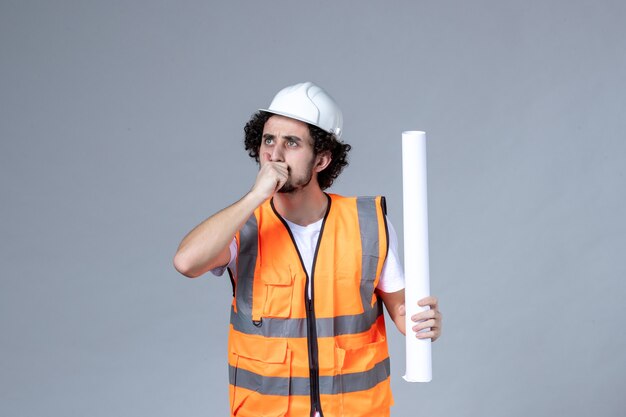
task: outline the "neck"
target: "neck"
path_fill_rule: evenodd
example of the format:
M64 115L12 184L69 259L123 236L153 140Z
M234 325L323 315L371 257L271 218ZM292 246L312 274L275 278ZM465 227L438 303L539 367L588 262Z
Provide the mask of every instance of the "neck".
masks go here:
M323 218L326 212L328 203L328 198L319 186L310 187L308 186L303 189L290 193L276 193L273 198L274 206L277 212L284 218L291 222L302 226L306 226Z

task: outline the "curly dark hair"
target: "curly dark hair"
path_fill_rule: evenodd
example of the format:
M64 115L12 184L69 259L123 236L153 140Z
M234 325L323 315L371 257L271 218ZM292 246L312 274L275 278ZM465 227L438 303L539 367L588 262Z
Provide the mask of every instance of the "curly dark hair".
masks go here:
M351 148L349 144L342 143L337 139L336 135L328 132L316 126L307 123L314 145L313 149L315 156L322 152L329 151L331 155L331 162L324 170L318 173L317 178L319 185L322 190L329 188L342 171L344 167L348 165L347 155ZM259 162L259 153L264 125L273 114L263 111L259 111L254 114L244 127L245 137L244 141L245 149L252 158Z

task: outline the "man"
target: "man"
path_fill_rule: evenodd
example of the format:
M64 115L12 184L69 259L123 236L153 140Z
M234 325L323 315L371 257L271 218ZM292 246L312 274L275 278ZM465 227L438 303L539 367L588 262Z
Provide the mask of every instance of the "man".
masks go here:
M196 227L182 240L174 259L175 269L189 277L197 277L210 270L219 276L227 268L234 286L229 343L230 406L232 416L388 416L393 402L389 385L389 361L382 303L401 334L405 334L404 305L404 280L398 258L395 231L386 218L384 197L348 198L324 192L347 164L346 156L351 146L341 142L342 114L334 100L318 86L308 82L285 88L276 95L269 107L256 113L245 127L245 149L261 165L253 187L242 199L212 216ZM431 308L412 317L417 338L438 339L441 331L441 317L435 297L426 297L418 303Z

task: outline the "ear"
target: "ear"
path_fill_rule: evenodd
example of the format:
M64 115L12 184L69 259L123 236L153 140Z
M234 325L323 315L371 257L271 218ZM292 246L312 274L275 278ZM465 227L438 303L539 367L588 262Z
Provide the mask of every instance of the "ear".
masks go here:
M330 151L326 151L321 153L316 156L316 162L314 168L316 173L317 171L318 173L322 171L331 163L332 159Z

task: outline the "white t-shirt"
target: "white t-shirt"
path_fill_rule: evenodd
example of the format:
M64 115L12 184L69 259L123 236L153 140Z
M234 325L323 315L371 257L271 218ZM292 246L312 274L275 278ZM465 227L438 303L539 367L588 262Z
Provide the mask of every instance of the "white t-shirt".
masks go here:
M389 293L401 290L405 287L404 275L398 254L398 248L397 235L391 222L387 219L389 235L389 251L382 270L380 279L376 288L381 291ZM310 277L314 255L323 219L306 226L301 226L284 219L290 228L308 274ZM237 247L236 241L234 238L229 247L230 251L230 262L225 266L216 268L210 271L215 275L221 276L228 266L234 272L236 267ZM309 280L309 297L311 292Z

